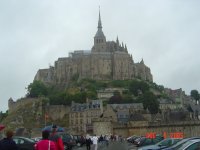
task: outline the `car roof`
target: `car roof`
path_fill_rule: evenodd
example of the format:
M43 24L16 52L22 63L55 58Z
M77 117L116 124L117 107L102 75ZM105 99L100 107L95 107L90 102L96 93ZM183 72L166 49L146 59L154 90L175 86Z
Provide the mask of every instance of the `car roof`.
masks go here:
M182 145L179 149L183 148L197 142L200 142L200 139L191 139L193 140L189 140Z
M175 148L180 145L188 141L189 140L200 139L200 137L192 137L188 138L185 138L178 142L174 145L170 146L170 148Z

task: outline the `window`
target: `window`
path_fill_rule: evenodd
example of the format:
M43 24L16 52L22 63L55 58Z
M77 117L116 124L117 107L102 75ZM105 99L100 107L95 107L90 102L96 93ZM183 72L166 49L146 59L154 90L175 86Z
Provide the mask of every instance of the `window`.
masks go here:
M199 148L200 148L199 145L200 147L200 142L196 142L198 143L195 143L189 146L186 150L195 150Z

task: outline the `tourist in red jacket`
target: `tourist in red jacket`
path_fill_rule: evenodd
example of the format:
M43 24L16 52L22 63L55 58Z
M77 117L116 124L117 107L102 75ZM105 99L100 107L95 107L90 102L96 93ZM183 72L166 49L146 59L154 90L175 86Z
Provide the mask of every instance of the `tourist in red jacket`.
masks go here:
M43 131L42 134L42 140L40 140L37 144L36 142L35 149L36 150L56 150L55 143L53 141L49 140L49 131Z

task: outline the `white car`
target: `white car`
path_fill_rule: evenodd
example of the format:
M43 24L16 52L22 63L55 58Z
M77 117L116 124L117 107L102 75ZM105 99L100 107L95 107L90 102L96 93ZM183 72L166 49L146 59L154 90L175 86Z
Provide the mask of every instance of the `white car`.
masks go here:
M33 137L35 138L30 138L36 142L40 141L42 138L43 137Z

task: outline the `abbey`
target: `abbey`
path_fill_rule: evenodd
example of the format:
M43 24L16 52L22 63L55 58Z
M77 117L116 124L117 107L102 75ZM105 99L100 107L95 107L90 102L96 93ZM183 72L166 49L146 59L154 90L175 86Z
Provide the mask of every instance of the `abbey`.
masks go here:
M134 63L132 56L128 52L126 45L120 43L117 36L116 41L107 41L102 29L102 25L100 13L99 11L98 29L94 37L94 44L91 50L86 51L84 50L75 51L70 53L68 57L60 58L56 61L54 66L51 66L47 69L39 69L36 75L34 80L40 80L46 83L68 83L71 79L75 77L79 77L79 79L84 78L88 78L98 80L122 80L138 78L143 80L150 81L154 81L151 73L150 68L145 65L143 60L138 63Z

